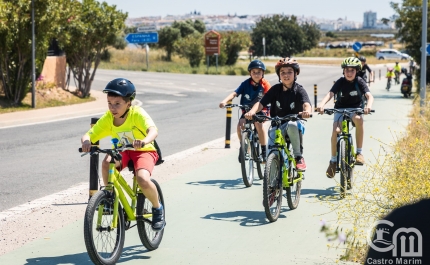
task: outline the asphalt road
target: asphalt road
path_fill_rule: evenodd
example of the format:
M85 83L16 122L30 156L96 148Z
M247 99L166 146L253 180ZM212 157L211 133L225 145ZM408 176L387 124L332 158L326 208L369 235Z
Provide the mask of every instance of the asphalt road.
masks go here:
M143 102L143 107L153 118L159 130L158 142L162 150L164 156L176 153L212 140L225 136L225 128L226 124L225 111L218 108L218 103L236 88L247 77L243 76L224 76L175 74L106 70L98 69L91 89L102 90L107 82L117 77L124 77L129 79L137 86L137 99ZM77 150L80 145L80 138L90 126L90 117L12 128L0 129L0 166L2 170L0 177L1 186L0 193L0 212L23 203L69 188L77 183L88 181L89 175L89 159L81 158ZM307 91L313 104L314 101L314 84L317 84L319 100L327 93L334 81L341 76L341 67L302 65L298 81ZM278 82L276 74L265 75L272 85ZM232 132L234 132L237 121L237 116L233 111ZM101 145L107 144L107 140L102 140Z

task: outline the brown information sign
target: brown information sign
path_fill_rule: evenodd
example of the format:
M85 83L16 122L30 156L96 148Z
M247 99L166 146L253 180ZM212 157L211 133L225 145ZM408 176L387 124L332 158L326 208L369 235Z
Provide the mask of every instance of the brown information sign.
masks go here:
M207 56L211 55L220 54L220 34L213 30L211 30L205 34L205 53Z

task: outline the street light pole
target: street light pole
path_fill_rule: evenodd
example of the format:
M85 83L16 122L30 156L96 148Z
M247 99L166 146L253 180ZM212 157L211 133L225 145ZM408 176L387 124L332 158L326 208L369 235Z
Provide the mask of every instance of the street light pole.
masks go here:
M34 22L35 24L34 11L34 0L31 0L31 10L32 30L32 74L32 108L36 108L36 103L35 84L35 27Z
M423 114L423 107L425 106L426 94L426 71L427 65L426 67L427 55L427 12L427 0L423 0L425 1L422 1L422 37L421 62L420 69L421 73L420 88L420 106L421 110L420 113Z

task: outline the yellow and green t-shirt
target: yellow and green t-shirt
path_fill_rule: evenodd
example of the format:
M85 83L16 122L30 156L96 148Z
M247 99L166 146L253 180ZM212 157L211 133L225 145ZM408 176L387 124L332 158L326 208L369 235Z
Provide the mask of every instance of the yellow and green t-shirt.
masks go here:
M397 72L401 72L401 66L399 65L395 65L394 67L394 71Z
M394 72L387 71L386 76L387 77L389 77L394 78L395 76Z
M119 139L119 145L132 144L135 139L141 140L145 138L147 129L154 126L157 129L154 122L145 110L138 106L131 106L125 121L121 126L114 126L113 122L114 118L111 112L107 111L87 133L90 137L92 144L108 136ZM140 151L157 151L152 142L137 150Z

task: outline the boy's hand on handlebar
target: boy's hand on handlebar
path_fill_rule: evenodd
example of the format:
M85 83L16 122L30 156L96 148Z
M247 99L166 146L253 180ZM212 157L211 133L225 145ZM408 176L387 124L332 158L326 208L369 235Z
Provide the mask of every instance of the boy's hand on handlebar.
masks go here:
M90 152L91 148L91 142L89 140L85 140L82 144L82 152Z
M219 107L222 108L224 108L226 104L227 103L223 101L219 103Z
M371 108L367 107L365 107L364 110L364 114L367 114L365 115L370 114L371 110Z
M301 117L304 119L312 117L311 116L311 114L309 112L305 111L297 113L302 116Z
M244 116L246 119L251 120L253 119L253 117L256 113L255 112L251 110L252 111L247 112Z
M144 147L145 143L143 140L134 140L133 142L133 146L135 149L139 149Z
M322 106L318 106L315 111L319 113L320 114L324 114L324 107Z

